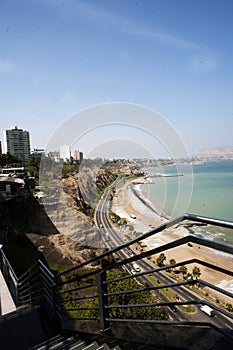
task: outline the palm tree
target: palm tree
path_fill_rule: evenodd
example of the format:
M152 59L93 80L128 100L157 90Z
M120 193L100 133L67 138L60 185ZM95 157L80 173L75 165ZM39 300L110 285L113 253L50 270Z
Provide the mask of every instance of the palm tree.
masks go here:
M196 266L195 266L192 271L192 274L196 279L200 277L201 273L200 268L199 268Z
M176 264L176 260L174 259L170 259L169 263L171 264L169 265L173 265Z
M156 258L157 264L160 268L161 267L164 266L164 262L166 259L166 257L164 253L161 253L157 259Z
M181 274L182 272L183 277L184 279L184 277L187 273L187 267L183 265L181 266L180 266L179 270Z

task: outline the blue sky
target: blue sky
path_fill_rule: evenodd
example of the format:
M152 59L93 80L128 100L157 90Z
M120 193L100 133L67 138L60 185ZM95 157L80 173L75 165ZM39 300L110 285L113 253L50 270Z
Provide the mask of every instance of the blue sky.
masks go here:
M15 124L31 132L31 147L44 147L55 130L72 114L94 105L109 102L126 102L138 104L158 111L170 122L182 137L190 153L204 147L232 145L233 113L233 1L200 0L190 1L174 0L146 0L142 1L120 0L1 0L0 8L0 133ZM85 154L85 141L82 145Z

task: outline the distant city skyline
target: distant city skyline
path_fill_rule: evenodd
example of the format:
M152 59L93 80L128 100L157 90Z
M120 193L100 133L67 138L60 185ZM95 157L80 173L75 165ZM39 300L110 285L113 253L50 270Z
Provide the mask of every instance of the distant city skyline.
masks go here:
M76 113L92 106L110 102L128 102L157 111L164 116L180 135L190 154L208 146L219 147L232 145L233 113L233 48L231 44L233 40L233 1L199 0L169 0L165 1L157 0L138 1L76 0L7 0L0 3L0 38L1 42L0 71L1 91L0 98L1 142L3 130L15 124L31 133L31 148L45 148L51 137L59 126L68 118ZM108 138L107 130L103 129L102 142L96 138L100 150L108 143L108 154L114 156L118 146ZM77 147L86 155L91 151L88 138L83 140ZM143 137L138 143L143 145ZM134 122L134 115L129 116Z

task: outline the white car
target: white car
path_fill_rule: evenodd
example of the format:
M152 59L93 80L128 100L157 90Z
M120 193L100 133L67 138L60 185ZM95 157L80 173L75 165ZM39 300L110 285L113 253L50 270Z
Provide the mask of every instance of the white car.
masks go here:
M132 214L130 214L130 216L132 219L136 219L136 216Z

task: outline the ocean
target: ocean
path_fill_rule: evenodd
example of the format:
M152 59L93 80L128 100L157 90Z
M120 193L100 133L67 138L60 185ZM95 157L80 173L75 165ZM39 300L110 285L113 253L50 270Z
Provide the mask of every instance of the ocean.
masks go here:
M191 167L184 164L177 167L173 165L161 167L149 167L144 170L149 174L154 173L166 175L166 176L157 177L149 176L149 184L140 185L140 189L142 194L152 205L155 210L161 215L168 217L175 217L181 215L185 212L225 220L233 221L233 161L228 160L217 161L194 164ZM197 227L194 230L209 239L224 241L233 244L233 230L220 228L213 226Z

